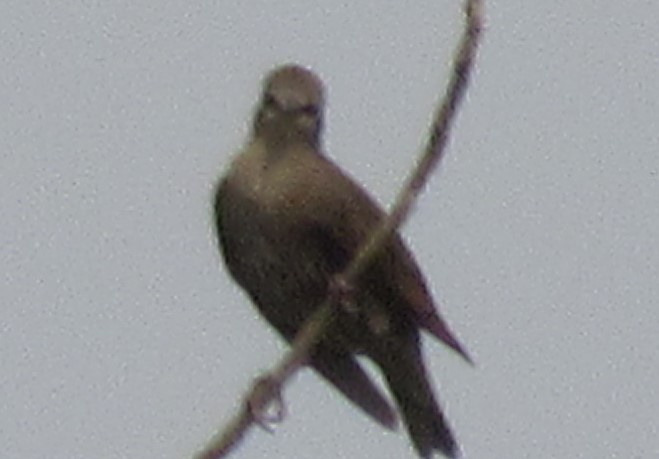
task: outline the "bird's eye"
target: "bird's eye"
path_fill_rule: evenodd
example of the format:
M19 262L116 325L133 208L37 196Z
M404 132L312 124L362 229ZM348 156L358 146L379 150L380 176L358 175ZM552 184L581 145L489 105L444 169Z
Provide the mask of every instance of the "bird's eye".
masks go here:
M266 107L273 107L276 105L276 101L273 95L265 93L263 97L263 106Z

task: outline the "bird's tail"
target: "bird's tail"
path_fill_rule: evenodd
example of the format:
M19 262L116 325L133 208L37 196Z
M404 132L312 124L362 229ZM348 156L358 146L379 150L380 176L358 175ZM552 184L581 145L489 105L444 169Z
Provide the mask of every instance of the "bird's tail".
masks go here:
M435 450L439 451L450 458L456 458L458 454L458 445L435 397L423 363L419 345L409 347L412 351L395 353L402 358L380 363L385 377L402 414L403 420L416 450L421 457L425 459L430 458Z
M397 417L390 403L378 388L373 383L354 357L348 353L337 351L331 352L321 344L315 350L311 360L312 367L345 395L350 401L360 408L376 421L385 427L394 430L397 426Z

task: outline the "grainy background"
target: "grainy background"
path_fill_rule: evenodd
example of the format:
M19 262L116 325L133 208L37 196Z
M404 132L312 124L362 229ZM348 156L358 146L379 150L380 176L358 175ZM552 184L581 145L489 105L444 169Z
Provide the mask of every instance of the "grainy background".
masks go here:
M442 93L462 21L458 1L377 2L270 1L76 1L48 2L4 0L0 17L0 293L0 456L10 458L189 458L230 415L249 381L282 353L283 344L258 316L222 268L211 228L210 199L213 183L246 138L262 75L275 64L294 60L312 67L327 81L329 102L325 143L329 154L388 206L424 141L432 110ZM647 458L659 456L659 334L659 240L659 2L539 1L488 1L486 33L475 74L441 171L433 178L405 232L448 319L479 363L472 369L430 339L425 346L433 377L468 458ZM383 432L309 372L303 372L285 392L291 415L273 436L255 430L235 458L414 458L405 435Z

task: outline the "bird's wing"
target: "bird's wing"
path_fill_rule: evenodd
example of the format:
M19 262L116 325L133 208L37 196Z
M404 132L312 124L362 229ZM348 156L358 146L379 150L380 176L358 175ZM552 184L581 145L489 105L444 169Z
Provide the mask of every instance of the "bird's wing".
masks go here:
M377 228L386 215L379 205L356 183L322 155L315 155L314 163L318 173L307 176L310 181L304 184L306 191L313 198L308 200L315 207L305 212L322 231L329 257L344 254L346 260L338 264L342 268L356 252L373 230ZM420 270L411 253L402 240L400 235L396 233L365 275L369 282L376 286L372 293L381 297L382 301L404 309L402 313L411 317L421 327L425 329L471 363L471 358L440 316Z
M334 349L329 349L321 344L316 347L311 358L311 366L341 392L345 397L375 420L386 428L394 430L397 426L397 416L389 401L373 383L353 356L347 352L338 351Z
M394 287L391 293L400 297L400 303L404 304L413 311L415 322L421 327L425 329L456 352L468 362L473 362L465 347L460 343L444 320L439 314L425 282L424 278L410 251L404 244L399 235L396 235L392 243L392 256L384 263L383 274Z

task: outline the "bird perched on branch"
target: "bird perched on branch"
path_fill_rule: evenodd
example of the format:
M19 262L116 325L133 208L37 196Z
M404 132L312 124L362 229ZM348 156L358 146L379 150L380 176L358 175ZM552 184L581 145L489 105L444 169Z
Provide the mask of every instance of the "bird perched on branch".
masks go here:
M291 341L313 311L327 296L335 275L341 273L360 247L386 216L378 204L357 184L328 159L321 147L324 104L323 84L313 72L296 65L283 65L267 75L250 138L217 186L214 205L218 236L225 263L234 280L242 286L261 313L287 341ZM435 450L452 458L458 455L457 443L434 395L422 357L419 336L421 328L426 330L470 362L469 356L438 313L418 266L399 235L395 233L351 289L350 307L338 308L337 317L309 357L309 365L361 409L385 427L395 428L397 417L389 401L373 383L355 358L359 354L366 355L380 368L398 406L416 451L422 458L430 458Z

